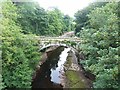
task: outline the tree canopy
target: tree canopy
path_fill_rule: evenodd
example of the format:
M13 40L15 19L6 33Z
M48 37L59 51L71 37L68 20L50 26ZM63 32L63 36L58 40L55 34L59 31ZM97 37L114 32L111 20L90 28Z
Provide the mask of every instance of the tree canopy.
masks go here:
M0 24L2 27L2 75L3 79L1 79L1 74L0 77L0 81L4 82L2 83L0 83L0 88L6 87L7 88L29 88L31 87L32 75L34 72L37 64L40 59L40 55L38 51L38 44L37 40L34 40L34 35L25 35L22 33L23 31L16 21L19 16L17 13L17 9L13 3L9 1L10 2L3 2L2 5L2 13L4 17L2 17L2 22L1 20Z
M15 3L15 4L18 9L17 13L18 11L19 17L17 19L17 23L19 23L19 24L22 28L23 29L23 33L28 34L28 33L32 33L38 35L42 35L57 36L63 34L64 32L71 31L71 28L75 26L73 25L72 24L72 18L67 18L67 22L69 22L69 25L67 25L65 16L59 9L55 8L54 8L51 10L47 10L47 11L45 10L41 7L40 7L38 3L32 2L19 2Z
M113 2L112 4L112 2L107 4L103 7L99 8L97 8L91 11L88 15L89 24L80 32L80 37L84 42L81 43L80 47L85 56L86 56L85 61L82 62L85 68L90 71L96 76L95 80L93 84L94 88L119 88L119 74L118 67L119 61L118 61L120 58L118 53L119 53L118 51L120 47L118 41L119 38L118 37L119 28L118 23L120 18L118 16L118 3Z
M74 17L75 16L76 27L75 32L76 36L78 33L78 37L79 35L80 29L81 31L84 26L87 26L87 24L89 24L88 20L88 16L87 15L93 10L97 7L101 7L105 5L107 5L105 4L109 2L94 2L92 3L88 6L82 9L83 10L79 10L75 13Z

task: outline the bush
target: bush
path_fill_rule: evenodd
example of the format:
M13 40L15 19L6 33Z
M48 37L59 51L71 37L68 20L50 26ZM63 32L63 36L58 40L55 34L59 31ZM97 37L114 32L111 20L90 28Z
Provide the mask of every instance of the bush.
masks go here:
M118 34L119 30L118 23L119 19L117 14L118 4L116 3L109 3L105 6L101 8L97 8L94 10L88 15L90 24L89 26L92 28L85 29L81 31L81 38L82 38L84 42L81 43L80 47L85 55L87 60L83 61L83 65L85 66L86 70L90 70L92 73L96 75L96 79L94 83L93 84L94 88L118 88L119 84L118 83L118 61L120 58L118 55L118 50L120 47L118 44Z
M15 21L16 20L18 15L17 14L16 12L17 8L11 3L13 2L3 2L2 11L2 12L4 16L2 19L2 21L0 23L2 26L3 31L2 32L2 65L2 69L3 83L5 84L6 88L30 88L31 86L32 78L32 74L34 73L36 66L40 59L40 55L38 51L38 42L39 41L35 40L34 35L25 35L20 32L22 31L21 29ZM1 78L0 76L0 80L1 82ZM1 89L1 84L0 87Z

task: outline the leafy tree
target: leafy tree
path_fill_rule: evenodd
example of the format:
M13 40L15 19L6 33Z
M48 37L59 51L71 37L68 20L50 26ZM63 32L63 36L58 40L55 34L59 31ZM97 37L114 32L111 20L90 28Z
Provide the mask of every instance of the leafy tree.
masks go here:
M56 8L52 8L52 10L49 10L47 11L49 19L48 28L49 34L47 35L54 35L52 36L60 35L64 33L69 31L74 30L74 26L72 18L70 16L62 14L62 12L60 10Z
M75 29L75 33L77 35L77 32L79 34L80 30L82 30L82 27L84 27L87 26L89 23L88 23L88 16L87 16L91 11L94 10L96 7L101 7L103 6L106 5L107 2L94 2L89 5L88 7L85 8L76 12L75 15L74 15L76 19L75 19L75 22L76 22L76 29ZM79 36L79 35L78 36Z
M118 78L119 80L118 67L118 61L120 58L118 54L118 51L120 47L118 41L118 35L119 29L118 24L119 20L118 13L118 3L109 3L104 6L105 7L97 8L91 12L88 16L89 17L89 21L90 25L88 27L90 28L84 29L82 30L80 35L81 39L83 39L84 42L81 43L80 47L85 55L86 57L84 62L83 60L82 64L85 66L86 70L90 70L95 76L96 74L96 79L94 83L93 84L94 88L117 88L119 87Z
M30 88L31 86L32 79L32 75L35 70L35 67L38 62L40 59L38 50L37 39L35 42L34 37L34 35L24 35L22 32L21 26L20 28L17 22L16 24L17 16L18 18L17 9L14 4L10 1L8 2L3 2L2 5L2 13L4 17L3 17L1 22L0 23L1 27L2 26L2 61L2 73L3 81L7 89L8 88ZM0 79L1 81L1 77L0 75Z
M18 17L16 22L19 23L20 27L22 27L23 31L21 31L25 34L32 33L38 35L49 35L54 36L59 35L67 31L71 31L71 29L74 29L74 25L72 23L72 19L68 16L64 16L59 9L55 8L52 9L54 10L50 10L46 11L35 2L14 2L18 9L18 11L17 11L19 15L19 17Z
M17 2L16 5L18 9L18 12L19 16L17 20L17 24L18 22L21 26L23 30L23 33L28 34L28 33L32 33L38 35L45 35L46 33L48 22L47 14L44 9L40 7L38 3L32 2Z
M56 8L53 8L53 10L50 10L48 11L49 21L48 29L51 31L52 35L60 35L63 29L64 25L63 19L62 16L63 16L60 10Z
M2 79L2 75L0 73L0 90L4 88L4 83L2 82L3 80Z
M65 24L65 26L63 32L73 31L74 30L74 26L72 18L68 15L64 15L64 19L63 17L64 20L63 20Z

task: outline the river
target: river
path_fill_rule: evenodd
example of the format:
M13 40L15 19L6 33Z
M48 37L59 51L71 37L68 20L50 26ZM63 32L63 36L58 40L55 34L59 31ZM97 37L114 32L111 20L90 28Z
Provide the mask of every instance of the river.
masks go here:
M63 65L65 62L68 55L68 53L70 50L70 48L60 47L56 49L51 52L50 51L47 55L47 58L45 62L41 65L39 70L36 72L36 76L33 81L32 83L32 87L33 89L36 88L60 88L64 87L60 84L61 82L61 73L62 75L61 71L65 71L63 69L64 65Z
M92 82L90 78L94 76L92 74L85 71L84 70L82 66L78 64L78 56L77 58L75 51L74 53L73 49L64 47L60 46L62 47L59 47L53 50L47 51L47 56L45 53L45 58L42 58L44 59L40 61L44 61L43 64L41 64L39 69L36 70L36 73L34 79L33 77L32 86L32 90L34 90L36 88L46 88L50 89L51 87L51 89L55 88L59 89L68 88L91 88L92 86Z

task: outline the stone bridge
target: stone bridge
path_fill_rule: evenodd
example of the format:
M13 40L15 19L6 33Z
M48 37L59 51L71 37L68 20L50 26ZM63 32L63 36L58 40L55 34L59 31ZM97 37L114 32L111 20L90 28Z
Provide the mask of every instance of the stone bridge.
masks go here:
M50 47L57 47L62 46L67 47L71 47L75 49L78 49L78 45L79 45L81 41L80 38L76 37L50 37L40 36L35 37L38 39L40 44L39 43L40 49L40 51L43 51Z

